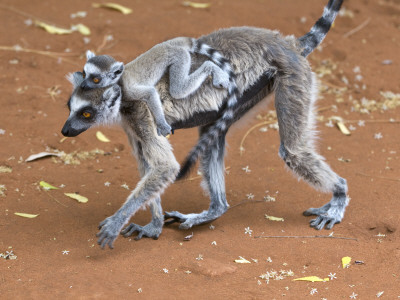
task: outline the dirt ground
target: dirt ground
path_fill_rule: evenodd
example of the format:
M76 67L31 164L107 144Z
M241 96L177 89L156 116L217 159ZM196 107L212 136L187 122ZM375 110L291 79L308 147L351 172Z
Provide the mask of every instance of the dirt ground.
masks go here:
M210 225L199 226L189 231L180 231L175 224L165 228L158 241L118 237L114 250L100 250L95 237L98 223L118 209L140 178L124 132L118 128L94 128L75 138L63 139L60 130L69 113L66 104L72 88L65 78L66 73L83 69L85 51L89 49L109 54L126 63L157 43L176 36L199 36L224 27L247 25L277 29L283 33L299 36L307 32L321 14L326 0L297 1L293 0L213 1L208 9L185 7L180 1L128 0L117 2L133 9L129 15L102 8L94 8L91 1L46 1L2 0L0 4L0 249L0 299L104 299L110 297L156 299L309 299L400 299L400 144L399 140L400 104L400 0L346 0L343 10L322 45L309 58L320 80L321 95L318 104L319 150L336 172L348 180L351 201L343 221L330 231L316 231L308 226L309 219L301 214L308 207L318 207L329 201L330 195L318 192L293 177L278 157L279 137L274 125L273 98L260 104L235 125L228 134L227 175L227 198L232 209ZM194 171L189 180L171 185L162 197L164 211L201 212L210 202L199 187L200 179ZM197 140L197 129L177 130L170 140L180 162ZM67 35L52 35L31 23L36 19L62 27L83 23L91 29L91 35L84 36L77 32ZM24 162L28 156L44 151L64 153L63 157ZM141 211L131 219L144 226L150 219L149 211ZM332 116L341 117L352 135L346 136L338 129ZM324 282L292 281L305 275L332 279ZM90 200L80 204L63 193L79 193ZM96 138L96 130L100 130L112 141L106 144ZM60 188L46 191L38 184L41 180ZM351 257L349 268L342 268L342 257ZM34 218L17 217L16 212L39 215ZM265 215L283 218L284 222L267 220ZM79 11L87 11L87 16L71 18ZM241 256L251 263L235 263ZM280 238L259 238L259 236L284 236ZM193 232L190 242L183 239Z

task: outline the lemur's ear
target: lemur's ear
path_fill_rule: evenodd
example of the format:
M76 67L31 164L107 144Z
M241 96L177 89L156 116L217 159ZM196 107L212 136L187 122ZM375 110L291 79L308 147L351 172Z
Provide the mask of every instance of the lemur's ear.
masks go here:
M92 51L88 50L87 49L86 55L87 61L92 58L96 56Z
M109 75L113 81L118 81L122 74L124 70L124 64L121 62L114 62L111 66L110 68Z
M80 86L84 79L83 77L83 73L81 72L76 72L74 73L70 73L66 76L69 81L70 81L74 88Z
M104 101L109 108L113 107L114 105L121 96L121 89L119 85L115 84L105 90L102 96L102 100Z

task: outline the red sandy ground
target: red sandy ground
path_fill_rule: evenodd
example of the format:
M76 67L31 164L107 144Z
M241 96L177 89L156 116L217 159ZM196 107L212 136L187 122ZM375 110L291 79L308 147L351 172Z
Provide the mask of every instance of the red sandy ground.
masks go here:
M247 130L260 122L256 115L265 116L274 106L265 101L234 126L228 136L229 147L226 162L229 173L226 177L227 197L232 209L213 224L214 231L207 225L181 232L176 225L165 228L159 240L143 239L137 242L132 239L117 238L114 250L102 250L97 246L95 235L98 223L115 212L130 192L120 186L126 183L132 189L138 181L138 172L124 133L118 128L101 128L111 143L103 143L95 138L96 128L62 142L60 130L68 114L66 104L71 88L64 75L83 68L85 50L99 48L106 34L114 38L101 51L127 62L157 43L176 36L199 36L223 27L246 25L278 29L285 34L304 35L321 14L325 1L256 0L252 1L226 0L211 1L211 7L205 10L183 7L180 0L172 1L139 0L118 2L134 9L127 17L115 11L92 8L91 1L44 1L2 0L0 10L0 45L65 53L67 49L79 55L62 60L44 55L0 50L0 129L6 130L0 136L0 165L13 168L11 173L0 173L0 184L7 188L0 200L0 252L13 251L17 260L0 259L0 299L102 299L107 297L157 299L216 299L220 298L249 299L346 299L355 294L357 299L375 299L378 292L383 292L381 299L397 299L400 295L399 177L399 108L365 114L353 112L350 97L382 100L380 91L400 92L399 60L400 32L400 0L369 1L347 0L343 6L355 16L339 17L321 48L309 57L316 70L328 59L337 67L321 79L330 87L346 87L343 76L349 81L343 95L324 93L318 103L323 121L317 124L320 131L319 149L336 172L348 180L351 200L343 222L334 227L332 236L354 238L358 240L315 238L253 238L257 236L298 236L329 235L332 231L318 232L308 226L309 219L300 214L307 208L322 206L331 196L317 192L287 172L278 156L279 138L276 130L259 131L260 126L250 133L244 143L245 153L239 154L240 142ZM208 207L209 201L199 186L200 178L171 185L162 197L165 211L199 212ZM47 147L67 152L88 151L98 148L112 154L81 161L80 165L55 164L50 158L29 163L23 162L29 155L44 151ZM90 41L87 45L79 33L61 36L52 35L36 27L23 24L29 17L7 10L3 6L9 6L51 23L66 27L73 23L83 23L92 29ZM196 141L196 129L178 131L170 140L180 161ZM332 114L354 122L351 136L345 136L335 127L324 126ZM258 276L272 271L291 270L295 276L267 282ZM325 278L331 273L337 277L328 282L299 282L291 279L313 275ZM64 196L63 192L77 192L89 198L89 202L84 205ZM151 219L148 211L140 211L132 220L145 225ZM64 188L46 192L37 185L42 180ZM340 259L345 256L353 258L350 267L343 270ZM40 214L34 219L19 218L14 212ZM69 14L86 10L87 18L71 19ZM284 223L266 220L264 214L284 218ZM366 26L347 37L343 36L367 20ZM251 264L238 264L233 261L241 256L249 260ZM238 204L247 199L247 194L253 194L255 202ZM52 98L47 90L53 87L60 92ZM275 197L275 202L259 201L268 195ZM193 232L194 237L187 243L182 239ZM252 237L244 232L248 226L252 231ZM357 120L365 120L365 126L358 126ZM361 82L354 79L357 74L362 74ZM382 60L392 60L392 64L384 65ZM352 71L358 65L361 73ZM380 132L382 139L374 138ZM242 170L247 166L252 172ZM196 260L201 253L203 260ZM359 266L356 260L365 262ZM337 110L329 109L336 104Z

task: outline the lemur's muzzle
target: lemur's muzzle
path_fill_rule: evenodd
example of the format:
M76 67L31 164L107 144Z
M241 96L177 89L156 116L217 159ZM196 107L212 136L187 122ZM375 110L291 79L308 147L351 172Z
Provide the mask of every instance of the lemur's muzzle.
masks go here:
M77 129L72 127L71 124L70 120L67 120L62 129L61 132L64 136L69 137L74 137L87 130L89 128L85 128Z
M81 84L80 83L80 87L84 90L90 89L89 88L89 87L86 82L86 80L83 80Z

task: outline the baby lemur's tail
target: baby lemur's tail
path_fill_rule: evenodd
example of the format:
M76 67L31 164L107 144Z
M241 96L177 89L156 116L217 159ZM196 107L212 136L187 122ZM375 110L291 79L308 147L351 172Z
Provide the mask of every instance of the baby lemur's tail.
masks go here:
M301 55L306 57L322 42L332 25L338 13L343 2L343 0L329 0L328 4L325 6L323 14L321 18L319 18L310 31L303 36L298 39L300 46L302 50Z
M177 181L187 175L190 170L196 162L198 158L207 148L220 134L228 129L228 124L230 124L234 116L234 109L236 105L238 92L235 77L236 77L228 60L220 53L206 44L193 39L193 46L190 52L202 54L207 57L229 75L230 81L228 88L227 100L222 115L214 125L210 127L207 133L202 136L195 147L194 147L186 158L178 175L177 176Z
M238 96L238 90L236 85L235 76L230 65L228 60L221 55L218 51L205 44L200 43L196 40L193 40L193 46L190 52L203 54L224 70L230 74L231 84L228 90L228 100L225 109L222 110L223 114L221 118L217 120L215 124L209 128L208 132L200 137L198 143L191 151L185 160L177 177L177 180L181 179L187 175L187 174L196 162L198 158L215 140L220 134L227 131L234 118L234 112ZM307 57L322 41L326 35L335 19L342 4L343 0L329 0L328 4L326 5L322 16L315 24L308 33L298 39L302 57Z

